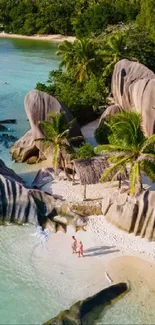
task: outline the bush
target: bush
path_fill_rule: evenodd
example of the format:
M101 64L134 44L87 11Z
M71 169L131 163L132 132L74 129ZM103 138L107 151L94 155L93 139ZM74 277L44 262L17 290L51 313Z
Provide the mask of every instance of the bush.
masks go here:
M80 148L76 149L76 151L73 157L75 159L84 159L93 158L91 157L95 156L94 148L88 143L84 143Z
M109 142L108 136L109 137L111 133L110 128L106 125L108 124L102 124L102 125L98 127L95 131L94 136L95 134L95 138L98 144L108 144Z
M93 120L98 117L94 111L93 107L96 108L101 105L105 104L107 94L109 90L105 85L104 80L102 76L99 77L91 76L90 79L84 82L77 82L74 76L69 73L64 72L60 70L51 71L47 85L39 83L36 85L36 89L44 91L50 94L55 97L66 106L77 120L77 121L81 126Z

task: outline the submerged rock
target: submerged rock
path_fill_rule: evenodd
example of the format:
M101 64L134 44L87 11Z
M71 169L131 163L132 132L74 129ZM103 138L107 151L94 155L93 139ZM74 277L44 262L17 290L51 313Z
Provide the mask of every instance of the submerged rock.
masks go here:
M72 306L69 310L61 311L58 315L47 322L43 324L46 325L82 325L89 324L93 325L94 324L89 322L91 322L91 315L95 313L96 319L99 319L100 314L103 310L103 309L107 304L111 303L112 300L124 293L128 291L128 284L126 283L118 283L102 290L94 295L83 300L79 301L73 305Z
M8 130L7 127L6 127L1 124L0 125L0 131L3 131Z
M7 119L3 120L0 120L0 123L5 124L16 124L17 122L17 120L15 119Z

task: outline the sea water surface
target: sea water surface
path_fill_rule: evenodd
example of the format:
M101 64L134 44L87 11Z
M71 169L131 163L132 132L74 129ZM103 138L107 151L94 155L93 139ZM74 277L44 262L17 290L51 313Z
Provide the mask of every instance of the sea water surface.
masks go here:
M29 226L0 226L0 255L1 259L0 266L0 324L41 324L57 314L60 311L69 307L72 303L81 298L77 296L78 285L67 296L66 294L70 287L70 276L66 282L67 286L64 285L61 269L62 265L55 265L51 259L51 270L46 264L46 260L51 256L48 249L41 251L38 238L32 235L35 231L35 227ZM49 71L58 67L59 63L59 59L55 54L57 47L55 43L39 41L12 39L0 39L0 120L5 119L17 119L17 125L10 124L6 126L11 129L7 132L18 138L25 134L30 128L24 108L24 98L27 92L34 88L37 81L46 82ZM130 300L121 299L115 304L107 308L104 312L103 318L95 322L97 324L154 324L154 307L145 314L142 306L137 305L135 295L135 300ZM25 164L16 164L10 160L9 148L5 148L4 144L0 142L0 155L6 164L20 174L30 172L34 170L34 166L29 166ZM72 300L74 291L76 296ZM52 272L56 276L52 277Z
M24 228L19 231L13 227L6 228L0 226L0 254L1 258L0 269L0 324L36 324L41 323L53 315L50 311L51 307L51 296L48 295L47 285L46 281L37 275L33 267L27 258L24 248L27 242L27 247L28 257L32 253L30 245L34 243L33 236L30 240L26 240L26 236L30 236ZM55 53L58 45L51 42L16 39L1 39L0 41L0 120L7 119L17 119L17 125L10 124L6 125L10 130L6 132L18 138L19 138L27 132L30 128L24 108L24 98L27 92L35 88L36 82L47 82L49 71L58 68L59 60ZM0 158L10 167L21 174L21 173L33 170L33 167L23 164L16 164L11 161L11 157L9 153L9 148L5 147L4 143L0 143ZM55 309L53 304L53 310Z
M8 133L18 138L25 134L30 128L24 107L24 99L27 92L35 88L37 82L45 83L48 79L49 71L57 69L60 61L60 58L56 56L57 44L50 42L33 40L13 39L1 38L0 41L0 120L5 119L17 119L17 125L10 124L6 125L10 130ZM9 149L5 148L4 144L0 143L0 151L1 157L9 167L13 168L18 173L26 172L34 169L36 167L31 167L26 164L15 164L10 158Z

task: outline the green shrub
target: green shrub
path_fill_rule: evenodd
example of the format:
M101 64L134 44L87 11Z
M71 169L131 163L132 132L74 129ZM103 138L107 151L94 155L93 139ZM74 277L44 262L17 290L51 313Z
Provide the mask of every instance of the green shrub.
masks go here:
M109 142L108 137L109 137L111 133L110 129L107 124L102 124L102 125L98 127L95 131L94 136L95 134L95 138L98 144L108 144Z
M94 148L90 145L92 144L87 143L83 143L85 144L81 144L83 145L77 149L76 150L76 151L73 157L75 159L84 159L93 158L91 157L95 156Z

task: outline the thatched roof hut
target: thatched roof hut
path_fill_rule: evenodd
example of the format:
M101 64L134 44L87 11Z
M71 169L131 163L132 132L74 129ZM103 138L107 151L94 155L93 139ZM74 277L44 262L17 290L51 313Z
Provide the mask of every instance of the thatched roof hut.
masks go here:
M77 174L80 179L82 185L90 184L94 184L99 183L101 177L109 165L109 163L107 160L108 156L104 155L105 156L97 156L92 158L86 159L75 159L74 162L74 167ZM116 180L122 180L127 179L127 172L119 174L118 173ZM112 175L110 175L108 180L110 181L112 177Z

